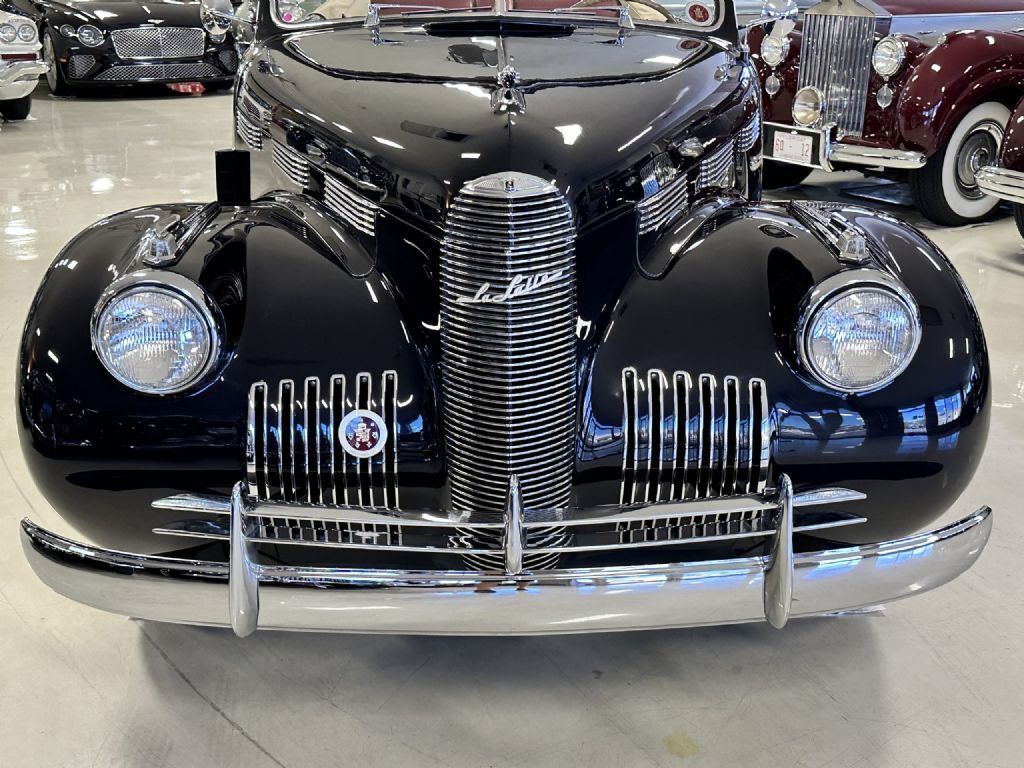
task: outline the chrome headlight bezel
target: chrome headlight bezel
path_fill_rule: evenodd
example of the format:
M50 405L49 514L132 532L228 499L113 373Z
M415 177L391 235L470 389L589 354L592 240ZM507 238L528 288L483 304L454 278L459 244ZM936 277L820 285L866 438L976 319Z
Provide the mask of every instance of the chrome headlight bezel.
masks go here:
M776 67L786 61L789 56L791 49L791 41L788 35L779 36L771 34L767 34L762 40L760 48L760 54L763 61L771 67ZM773 41L771 47L769 47L769 41Z
M30 44L36 41L38 36L37 30L34 24L28 23L22 23L17 28L17 37L19 41L26 44Z
M13 24L8 23L0 24L0 42L9 44L14 43L17 39L17 30Z
M105 41L105 36L104 32L94 25L90 24L85 24L78 27L76 35L79 42L88 47L94 48L103 45ZM86 31L86 37L83 37L83 31ZM91 43L87 37L93 40Z
M796 345L799 362L802 368L816 383L831 390L847 394L867 394L885 388L906 371L916 356L921 341L922 327L919 306L906 287L884 273L871 269L855 269L841 272L827 278L812 289L805 300L796 327ZM857 293L884 293L887 298L894 299L902 306L908 317L912 336L907 352L898 365L881 377L868 384L854 386L836 379L820 369L810 348L810 333L821 312L841 299Z
M877 43L872 54L872 67L879 76L887 78L891 77L900 71L906 59L907 47L904 41L894 36L887 36Z
M794 97L792 109L793 120L798 126L805 127L813 126L821 120L825 106L825 96L821 90L813 86L806 86L797 91Z
M132 390L140 393L160 396L177 394L194 389L205 381L221 359L222 343L220 312L217 306L201 287L188 278L169 272L139 271L125 276L115 281L104 291L94 308L90 325L90 339L93 350L104 369L117 381ZM156 387L145 385L127 378L120 373L100 337L101 325L106 312L118 300L138 292L154 292L170 296L184 303L196 314L203 324L209 343L203 363L189 376L169 386Z

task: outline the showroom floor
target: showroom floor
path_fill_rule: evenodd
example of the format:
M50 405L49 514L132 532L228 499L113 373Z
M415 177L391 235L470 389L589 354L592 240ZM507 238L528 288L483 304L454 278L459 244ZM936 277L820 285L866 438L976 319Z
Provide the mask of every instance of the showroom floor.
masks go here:
M33 294L50 261L72 235L108 213L146 203L213 198L213 149L229 145L231 99L228 95L53 100L40 88L31 122L0 127L0 530L0 766L246 766L629 766L709 766L1020 767L1024 750L1024 589L1019 559L1024 533L1019 489L1024 449L1024 244L1010 219L961 230L928 230L966 278L986 324L995 376L993 423L988 451L974 483L954 507L960 514L987 503L997 511L994 537L978 565L956 583L873 616L795 621L782 633L763 626L537 639L340 636L263 632L243 641L224 631L135 622L77 605L49 591L31 574L18 544L17 523L24 516L56 524L28 477L15 436L13 372L19 336ZM849 176L801 188L814 197L838 196L837 185L862 179ZM891 209L919 223L909 209Z

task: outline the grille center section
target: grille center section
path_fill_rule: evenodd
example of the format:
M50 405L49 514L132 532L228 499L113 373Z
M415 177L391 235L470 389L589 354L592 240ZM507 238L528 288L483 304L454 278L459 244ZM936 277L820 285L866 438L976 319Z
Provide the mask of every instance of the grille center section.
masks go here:
M553 185L537 177L516 173L501 173L469 181L458 193L447 215L440 270L443 410L453 507L460 511L501 513L510 476L516 474L520 479L525 507L532 510L569 506L576 434L576 310L575 225L566 199Z

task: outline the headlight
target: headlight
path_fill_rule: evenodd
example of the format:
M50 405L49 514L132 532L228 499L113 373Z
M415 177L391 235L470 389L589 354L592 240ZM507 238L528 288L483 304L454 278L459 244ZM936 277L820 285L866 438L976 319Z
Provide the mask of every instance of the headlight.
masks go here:
M898 72L904 61L906 54L906 45L900 39L893 37L885 37L877 44L872 55L872 63L875 70L880 76L890 77Z
M85 45L91 47L96 47L102 45L104 40L104 36L100 29L93 25L86 24L79 27L77 31L77 35L80 42Z
M20 41L26 43L30 43L36 41L37 33L35 26L31 24L22 24L17 29L17 36Z
M17 31L13 25L4 23L6 24L0 24L0 42L9 43L13 43L17 38Z
M775 67L782 63L788 56L790 49L790 41L788 36L777 36L769 33L762 41L761 48L761 56L764 62L770 66Z
M833 389L848 393L868 392L883 387L902 373L912 360L920 340L920 323L916 305L911 297L897 285L881 279L874 271L859 270L840 274L825 281L814 290L808 308L798 328L801 359L808 371L821 383Z
M103 365L114 378L132 389L151 394L168 394L182 391L195 384L212 368L219 354L219 342L216 324L200 288L190 281L175 274L162 274L152 282L140 281L134 275L128 287L108 291L97 306L92 325L93 345Z
M66 38L74 38L76 35L76 30L71 24L65 24L60 26L59 30L61 35Z
M824 107L824 96L821 91L809 85L801 89L795 94L792 110L794 120L798 125L805 126L813 125L821 118Z

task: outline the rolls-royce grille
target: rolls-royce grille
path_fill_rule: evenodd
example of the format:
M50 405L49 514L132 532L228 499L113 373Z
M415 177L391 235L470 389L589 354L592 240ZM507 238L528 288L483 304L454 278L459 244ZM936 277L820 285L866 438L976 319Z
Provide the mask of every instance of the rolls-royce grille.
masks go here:
M387 371L382 374L379 389L375 390L371 373L359 373L348 390L345 376L336 375L323 382L316 376L302 381L282 380L275 386L262 381L252 385L249 398L246 457L249 492L254 499L326 505L351 505L397 508L399 504L397 480L397 372ZM382 451L370 458L357 458L343 450L339 429L342 419L354 409L373 411L381 416L388 430Z
M124 59L155 59L198 58L203 56L205 48L205 33L202 28L162 27L118 29L111 31L111 38L117 57Z
M118 65L110 67L97 75L95 80L108 81L135 82L150 80L198 80L225 77L224 73L211 64L204 62L191 62L193 63Z
M560 508L569 505L576 433L576 317L575 224L566 200L553 185L539 178L515 172L486 176L466 184L457 195L447 215L440 270L443 412L453 508L457 510L501 513L504 509L510 477L518 474L526 509Z
M304 188L309 185L310 177L310 167L309 160L302 154L296 150L278 141L274 140L272 144L272 151L274 163L289 180L300 188Z
M324 201L328 208L356 229L372 236L375 232L376 217L379 206L351 188L346 182L328 173L324 173Z
M625 368L622 374L624 432L623 473L620 502L624 504L695 499L763 492L769 476L773 424L764 380L750 379L744 386L736 376L728 376L720 383L717 377L705 373L693 378L688 372L651 370L644 377L633 368Z
M874 16L825 15L808 12L804 15L799 84L800 88L811 86L820 90L825 98L825 107L820 125L835 123L840 131L848 135L861 135L864 127L871 67L871 60L875 39L876 20Z

